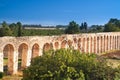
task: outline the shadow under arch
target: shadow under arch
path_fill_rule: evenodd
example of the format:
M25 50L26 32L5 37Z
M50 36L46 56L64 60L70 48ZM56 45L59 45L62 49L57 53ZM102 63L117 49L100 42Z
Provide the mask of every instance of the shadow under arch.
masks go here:
M28 49L28 45L24 43L20 44L20 45L18 49L19 54L18 55L18 70L19 70L23 69L27 67L27 59Z
M39 56L39 45L36 43L35 43L32 48L32 58L34 58L38 56Z
M13 74L14 70L14 60L13 62L14 57L13 59L14 53L14 48L12 44L9 44L5 45L5 46L3 50L3 54L4 62L4 70L5 74Z
M56 50L59 49L59 42L55 42L54 45Z
M53 47L52 43L45 43L43 47L43 53L48 52L48 51L53 49Z
M67 42L65 39L64 41L62 41L61 46L62 50L64 48L66 48Z

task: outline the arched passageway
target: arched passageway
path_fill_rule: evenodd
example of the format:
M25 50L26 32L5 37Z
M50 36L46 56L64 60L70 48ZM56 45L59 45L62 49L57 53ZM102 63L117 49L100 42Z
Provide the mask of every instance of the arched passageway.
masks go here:
M51 44L47 43L45 43L43 49L43 51L44 53L54 48L53 47L52 42Z
M56 50L59 49L59 44L60 43L56 42L54 44Z
M71 40L68 40L68 43L67 41L69 48L73 48L72 47L73 42Z
M28 49L28 45L24 43L23 43L19 46L18 53L19 51L18 58L18 67L19 69L23 69L27 67L27 59Z
M39 56L39 45L36 43L35 43L32 48L32 58L34 58L38 56Z
M14 63L13 61L14 57L13 59L14 54L14 50L13 45L9 44L8 44L4 47L3 51L4 59L4 72L8 74L12 74L14 71Z
M61 48L67 48L67 41L65 39L61 44Z

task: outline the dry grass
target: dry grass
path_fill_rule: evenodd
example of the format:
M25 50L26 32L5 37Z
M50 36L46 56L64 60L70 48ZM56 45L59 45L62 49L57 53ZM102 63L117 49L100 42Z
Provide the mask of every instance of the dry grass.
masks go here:
M16 76L5 76L1 79L4 80L22 80L22 77Z
M112 67L113 68L118 68L116 67L120 66L120 60L116 59L106 59L108 63L108 65Z
M113 66L111 67L115 68L119 66L120 66L120 50L116 50L118 51L112 51L108 52L105 54L104 54L100 56L106 58L107 61L109 66Z

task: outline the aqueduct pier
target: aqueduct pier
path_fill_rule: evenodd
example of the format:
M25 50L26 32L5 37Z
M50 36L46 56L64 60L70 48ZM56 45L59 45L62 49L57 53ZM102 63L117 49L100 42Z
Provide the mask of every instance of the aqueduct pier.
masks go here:
M46 51L52 49L56 50L62 48L67 48L72 47L72 48L80 50L82 52L88 53L92 53L101 54L102 52L106 52L112 50L120 50L120 32L110 32L106 33L97 33L79 34L70 35L52 36L35 36L17 37L0 37L0 71L3 72L4 72L4 58L7 57L8 59L8 63L7 68L8 66L8 72L11 74L16 74L18 71L18 63L19 63L18 59L21 58L21 67L24 68L30 65L31 59L37 56L41 56L43 53L43 51Z

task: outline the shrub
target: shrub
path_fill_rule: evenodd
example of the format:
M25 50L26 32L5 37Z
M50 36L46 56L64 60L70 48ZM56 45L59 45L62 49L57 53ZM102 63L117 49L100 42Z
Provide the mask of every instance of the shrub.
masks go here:
M3 78L4 74L3 72L0 72L0 79Z
M97 60L98 56L97 56L93 54L83 54L76 50L66 49L67 50L63 49L55 51L50 51L50 52L45 54L42 56L34 58L31 62L31 63L30 67L29 67L23 71L23 80L114 80L115 76L118 77L119 72L110 67L106 65L106 61L104 60ZM117 71L117 75L115 74Z

